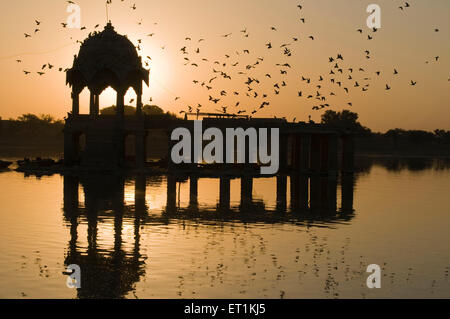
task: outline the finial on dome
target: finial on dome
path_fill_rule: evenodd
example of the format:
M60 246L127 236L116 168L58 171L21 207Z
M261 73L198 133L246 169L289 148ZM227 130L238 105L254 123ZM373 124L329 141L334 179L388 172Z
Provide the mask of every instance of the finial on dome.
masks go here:
M112 24L110 19L104 29L107 30L114 30L114 26L113 28Z

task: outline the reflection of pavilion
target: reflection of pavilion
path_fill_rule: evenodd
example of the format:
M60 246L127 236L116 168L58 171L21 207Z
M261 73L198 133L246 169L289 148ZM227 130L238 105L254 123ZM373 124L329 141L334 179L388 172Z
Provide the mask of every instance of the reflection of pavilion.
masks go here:
M78 291L78 298L121 298L127 295L144 274L144 257L140 252L140 229L148 220L167 223L170 219L187 218L206 220L229 220L247 222L277 223L286 221L332 223L349 220L353 215L353 201L354 175L343 175L341 182L341 208L337 210L337 194L338 182L335 176L309 176L297 175L276 177L277 204L275 209L271 211L267 209L263 200L255 200L252 195L253 191L253 182L256 177L248 176L240 177L241 182L240 203L238 209L230 206L230 182L233 177L227 176L217 176L219 180L219 200L216 206L204 207L199 205L198 188L199 176L189 176L189 205L187 209L177 207L178 190L177 183L181 181L186 182L186 178L171 175L167 176L167 200L165 210L159 217L149 217L146 200L147 178L143 175L134 176L135 188L134 205L126 206L124 197L125 193L125 177L118 175L90 175L83 176L64 176L64 216L70 227L71 236L64 264L78 264L81 268L81 287ZM113 219L113 248L106 249L98 244L99 240L104 242L105 238L98 239L98 227L103 223ZM134 221L134 241L131 249L124 248L122 234L124 219ZM87 249L82 249L79 244L78 228L80 224L87 224ZM79 187L80 183L84 191L84 206L79 204ZM290 210L288 215L287 195L288 181L290 179Z
M64 176L64 217L70 224L71 237L65 261L65 265L78 264L81 269L81 287L78 291L78 298L122 298L129 292L133 290L133 286L144 273L144 267L143 257L140 253L140 236L139 232L141 221L145 212L145 201L137 200L134 212L124 206L124 178L117 176L102 175L80 178ZM98 246L98 224L111 215L105 211L112 211L114 222L114 245L112 249L105 250ZM134 218L134 243L132 251L126 251L122 246L122 236L123 220L126 216ZM78 236L78 225L83 221L88 225L87 236L88 248L83 252L77 244ZM78 190L80 181L84 188L85 200L84 209L79 206L79 197Z

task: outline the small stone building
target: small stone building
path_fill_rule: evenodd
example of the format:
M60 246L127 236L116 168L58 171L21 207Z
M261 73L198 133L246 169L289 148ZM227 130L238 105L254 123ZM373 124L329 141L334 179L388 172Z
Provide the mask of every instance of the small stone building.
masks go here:
M142 83L149 84L149 70L143 69L142 60L132 42L125 36L117 33L111 23L108 23L102 32L91 34L85 39L80 48L79 54L75 56L72 68L67 71L66 82L72 89L72 110L67 117L64 130L64 157L66 165L80 165L98 168L108 168L123 167L125 159L125 137L131 133L135 139L135 162L137 166L143 166L145 162L145 146L146 132L144 128L144 117L142 113ZM99 99L101 92L110 86L117 92L116 115L100 115L99 108ZM125 119L124 110L124 96L131 86L136 93L136 115ZM90 93L89 114L80 114L79 95L86 86Z

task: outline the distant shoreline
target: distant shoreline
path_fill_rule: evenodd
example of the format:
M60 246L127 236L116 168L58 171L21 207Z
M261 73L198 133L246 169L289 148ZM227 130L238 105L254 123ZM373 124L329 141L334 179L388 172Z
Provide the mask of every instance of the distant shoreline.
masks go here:
M450 145L434 143L417 143L405 141L399 141L396 149L390 138L380 137L357 137L355 141L356 157L396 158L450 158ZM24 140L23 138L19 139L7 139L3 136L0 140L0 158L4 157L16 157L20 158L29 157L48 157L56 159L63 158L64 149L64 145L62 136L52 140L47 140L36 138ZM152 146L158 149L158 154L152 154L154 158L165 155L165 148L163 138L157 138L152 141Z

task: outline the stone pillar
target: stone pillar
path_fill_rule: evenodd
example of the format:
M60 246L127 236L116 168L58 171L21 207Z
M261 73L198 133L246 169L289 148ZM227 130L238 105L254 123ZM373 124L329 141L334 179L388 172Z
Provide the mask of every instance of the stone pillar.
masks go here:
M286 208L287 185L287 176L283 175L279 175L276 177L277 185L276 193L277 197L277 210L280 211L284 211Z
M301 173L305 173L309 171L310 167L310 158L311 140L311 136L309 135L301 135L300 140L299 168Z
M328 151L328 168L329 174L337 174L338 170L338 142L339 144L338 136L337 134L333 134L329 136Z
M95 116L95 108L96 100L95 102L96 97L95 93L91 90L90 91L90 96L89 109L89 113L91 116Z
M168 175L170 176L167 176L167 198L166 211L168 212L172 212L176 210L176 194L177 196L176 187L176 178L173 176Z
M302 142L301 137L302 136L298 134L294 134L292 138L292 167L295 171L296 173L300 171L301 157L301 151L302 147L301 142Z
M353 173L354 171L354 158L355 154L354 145L354 141L353 136L349 135L345 135L342 139L343 148L342 153L343 158L342 159L342 172L345 173Z
M295 134L290 134L289 137L288 141L291 148L290 158L290 162L289 165L290 169L294 170L298 167L295 166L298 164L298 161L296 157L297 145L296 146L297 141L296 137L298 136Z
M243 176L241 179L241 206L244 207L249 207L252 203L253 180L253 178L249 176Z
M198 177L194 176L190 176L190 206L197 206L198 204Z
M99 113L99 99L100 95L99 94L95 94L94 111L94 117L98 117Z
M77 92L73 89L72 94L72 115L79 115L79 93Z
M308 176L303 174L295 174L290 177L291 183L291 209L296 210L303 211L308 209L309 190L308 183Z
M315 173L319 172L320 168L320 150L321 140L319 135L314 133L311 137L310 160L310 169Z
M117 158L116 159L116 163L118 167L123 167L125 160L125 143L124 120L124 98L125 92L122 90L117 91L116 112L116 118L115 141L117 153L116 154Z
M328 173L328 162L329 138L329 134L320 136L320 172L323 173Z
M143 114L142 94L142 92L140 90L139 90L137 94L136 111L136 115L137 117L141 117Z
M290 176L290 202L291 210L297 210L299 206L299 184L300 186L299 180L299 176L300 175L296 174Z
M117 90L116 110L116 115L121 119L123 119L124 115L124 99L125 93L123 90L119 90L118 92Z
M220 188L219 201L219 205L220 209L225 210L229 210L230 208L230 178L228 177L221 177L220 180Z

